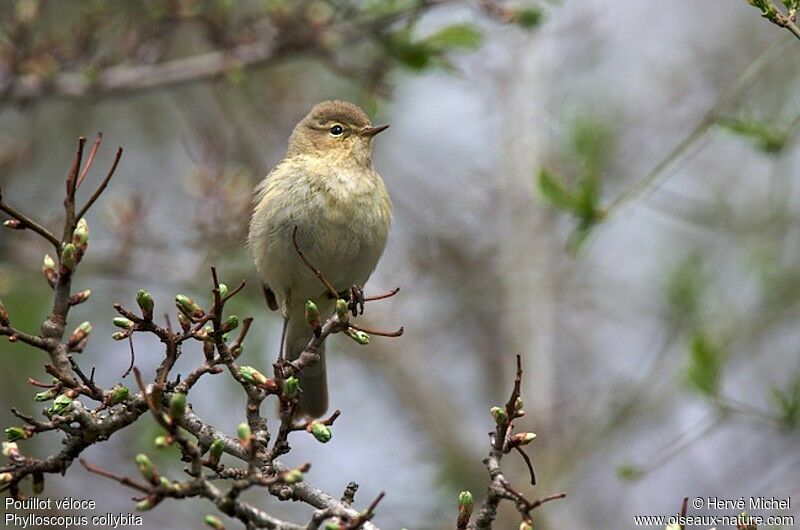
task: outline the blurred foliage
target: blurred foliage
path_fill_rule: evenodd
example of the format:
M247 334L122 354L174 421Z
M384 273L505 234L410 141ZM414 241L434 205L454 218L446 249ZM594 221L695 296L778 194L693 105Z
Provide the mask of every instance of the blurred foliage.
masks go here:
M577 224L569 239L567 246L571 251L578 251L591 233L593 229L604 217L605 213L600 205L601 179L612 156L614 147L613 134L606 122L590 117L582 117L573 123L568 140L567 151L574 166L573 179L559 175L546 168L541 168L538 177L538 186L543 198L555 208L568 212L577 220ZM567 185L567 181L575 181L574 186Z
M766 153L779 153L783 151L791 137L792 130L779 127L772 123L759 121L734 118L719 118L717 122L720 127L744 138L750 141L760 150Z
M423 39L414 39L412 28L407 27L387 35L382 41L387 53L401 64L413 70L422 70L434 65L446 68L452 68L452 63L445 57L445 53L454 50L473 50L479 47L482 41L482 34L476 27L470 24L455 24L446 27Z
M684 374L684 380L689 388L711 399L719 394L724 362L724 353L719 345L710 339L705 331L699 330L689 339L688 362Z
M794 428L800 425L800 373L797 373L784 391L776 387L772 391L772 399L778 411L780 423L788 429Z
M671 319L683 322L696 322L699 318L704 294L709 280L702 270L703 262L701 254L697 251L684 260L668 274L666 289L667 302Z

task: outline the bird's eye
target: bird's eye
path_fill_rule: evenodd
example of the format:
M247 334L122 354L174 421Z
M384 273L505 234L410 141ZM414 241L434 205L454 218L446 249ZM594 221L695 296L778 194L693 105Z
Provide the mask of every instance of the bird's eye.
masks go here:
M337 125L332 126L329 130L330 134L334 136L339 136L343 134L344 130L342 126L337 124Z

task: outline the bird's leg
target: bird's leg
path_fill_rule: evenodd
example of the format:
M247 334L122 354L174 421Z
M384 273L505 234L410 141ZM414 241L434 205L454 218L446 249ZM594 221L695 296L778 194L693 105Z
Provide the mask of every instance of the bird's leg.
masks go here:
M284 316L283 319L282 331L281 334L280 347L278 355L278 362L283 361L284 357L284 348L285 342L288 323L288 316Z
M354 317L364 313L365 299L364 294L363 287L359 285L354 285L350 288L349 307Z
M365 302L366 300L363 289L361 285L354 284L350 289L338 292L337 294L338 298L347 300L349 309L354 317L364 313Z

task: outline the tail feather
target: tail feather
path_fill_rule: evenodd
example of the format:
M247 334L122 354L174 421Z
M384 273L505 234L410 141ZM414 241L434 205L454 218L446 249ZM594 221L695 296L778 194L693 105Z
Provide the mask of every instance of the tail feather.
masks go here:
M296 415L300 416L321 417L328 409L328 398L325 353L324 342L318 350L320 358L318 362L304 368L298 378L302 392ZM287 324L284 353L287 360L296 360L307 346L312 337L312 331L305 319L303 314L294 311L289 313L289 320Z

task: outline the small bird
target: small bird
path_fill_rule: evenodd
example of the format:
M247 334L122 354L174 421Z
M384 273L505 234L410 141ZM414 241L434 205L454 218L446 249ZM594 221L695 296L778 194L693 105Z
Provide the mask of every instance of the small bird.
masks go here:
M375 268L385 246L391 221L391 202L383 180L373 167L373 137L389 126L373 126L367 114L355 104L343 101L326 101L316 105L295 127L290 137L286 155L256 188L253 212L247 240L270 310L280 309L284 320L282 340L283 354L287 360L296 359L309 343L313 332L304 316L305 300L313 300L324 317L332 313L335 303L323 284L302 262L294 246L293 233L301 251L321 272L338 292L343 292L355 285L363 286ZM324 348L319 348L320 361L304 369L299 377L302 394L296 415L318 417L326 413L328 401Z

